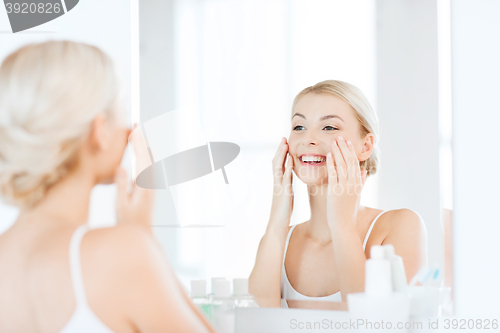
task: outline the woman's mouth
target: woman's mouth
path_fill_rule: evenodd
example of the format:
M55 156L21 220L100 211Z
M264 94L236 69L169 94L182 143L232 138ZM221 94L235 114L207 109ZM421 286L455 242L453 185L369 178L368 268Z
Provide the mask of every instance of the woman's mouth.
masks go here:
M318 166L322 165L326 163L326 156L320 155L300 155L299 159L302 165L307 166Z

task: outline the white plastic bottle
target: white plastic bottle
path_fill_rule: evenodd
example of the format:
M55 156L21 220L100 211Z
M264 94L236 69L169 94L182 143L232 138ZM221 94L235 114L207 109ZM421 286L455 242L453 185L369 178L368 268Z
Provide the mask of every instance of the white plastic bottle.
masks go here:
M206 292L206 280L191 280L191 292L190 296L194 304L198 306L207 317L211 320L211 303L209 299Z
M408 289L407 280L403 261L401 257L395 254L394 246L390 244L384 245L383 246L385 253L386 258L390 261L391 267L392 285L393 291L406 293Z
M248 291L248 278L234 278L233 281L233 297L236 307L241 308L254 308L258 307L258 305L254 298Z
M366 260L365 267L365 292L367 297L388 297L393 291L392 285L391 262L385 258L385 249L381 246L375 245L370 248L370 259Z
M391 264L385 256L385 249L381 246L373 245L370 250L370 259L366 260L365 265L365 293L351 293L347 294L348 311L351 319L356 320L362 319L366 322L381 322L381 321L394 323L399 322L406 322L409 320L410 308L410 297L402 292L393 292ZM409 331L405 328L399 329L393 326L389 331L401 333ZM359 332L370 332L374 330L367 326L358 329Z
M207 295L208 298L211 302L214 296L214 289L215 281L222 280L227 280L223 277L212 277L211 280L211 293Z
M213 297L211 303L211 312L214 326L217 332L224 333L234 333L235 327L235 304L234 300L231 296L230 287L230 281L223 279L218 279L213 281L212 289L213 291Z

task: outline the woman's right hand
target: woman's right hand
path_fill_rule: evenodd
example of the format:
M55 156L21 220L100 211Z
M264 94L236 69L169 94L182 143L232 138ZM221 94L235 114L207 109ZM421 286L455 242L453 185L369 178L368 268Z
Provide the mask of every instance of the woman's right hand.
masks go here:
M154 200L154 190L142 188L134 182L132 191L128 192L128 179L126 171L120 167L116 170L115 177L115 182L117 185L116 211L118 223L133 223L141 225L152 233L151 225ZM145 141L141 129L134 126L133 130L129 137L129 141L133 146L136 162L136 166L137 174L151 164L151 162Z
M288 153L288 146L286 138L282 138L280 145L272 161L274 182L273 189L273 197L270 218L267 229L269 231L281 231L288 232L288 229L293 208L293 190L292 186L293 172L293 159ZM285 166L285 161L288 154L288 159Z

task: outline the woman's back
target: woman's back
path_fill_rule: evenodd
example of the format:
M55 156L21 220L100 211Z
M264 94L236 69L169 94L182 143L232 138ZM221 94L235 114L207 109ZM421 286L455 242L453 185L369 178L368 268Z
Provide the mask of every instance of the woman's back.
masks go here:
M98 332L133 332L137 331L123 320L123 310L120 306L119 295L114 294L110 298L110 284L114 279L117 283L124 278L113 274L120 266L119 250L112 258L113 248L120 244L112 244L113 238L127 232L131 225L86 231L82 228L66 227L54 228L43 226L43 220L36 225L20 224L16 223L0 237L0 295L0 319L0 332L66 332L69 328L70 321L81 320L83 315L87 323L97 322L95 327L100 325L103 329ZM79 281L75 281L76 291L73 285L70 262L75 272L80 263L85 300L77 300ZM73 255L80 253L81 262L70 261L70 240L73 236ZM106 242L95 249L96 242L107 238ZM87 302L90 313L80 308L85 305L82 301ZM98 318L91 318L94 313ZM103 248L107 243L107 250Z

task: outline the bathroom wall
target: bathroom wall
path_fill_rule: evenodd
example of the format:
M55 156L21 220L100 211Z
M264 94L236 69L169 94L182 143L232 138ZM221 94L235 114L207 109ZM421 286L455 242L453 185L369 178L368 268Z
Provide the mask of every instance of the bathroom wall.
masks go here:
M377 12L377 110L380 122L381 142L381 165L379 177L379 201L381 209L410 208L419 213L425 222L428 236L428 261L430 265L438 264L443 268L443 232L441 224L439 162L440 136L439 129L438 39L437 0L377 0L376 4Z
M500 112L498 100L500 89L500 45L498 41L500 34L500 2L496 0L452 0L451 5L451 20L453 123L454 208L452 225L453 233L454 296L457 315L481 318L498 319L500 308L498 297L500 293L500 267L498 263L498 247L500 234L499 201L500 178L496 169L500 162L498 147Z

